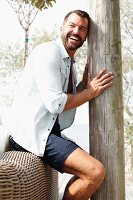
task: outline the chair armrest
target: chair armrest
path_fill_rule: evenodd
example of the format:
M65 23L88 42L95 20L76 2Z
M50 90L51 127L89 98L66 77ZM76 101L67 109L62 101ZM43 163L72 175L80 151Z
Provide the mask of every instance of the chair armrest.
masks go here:
M58 172L42 162L40 158L33 154L25 152L11 151L7 151L9 152L1 153L0 156L0 199L3 200L15 199L28 200L32 199L39 200L58 200Z

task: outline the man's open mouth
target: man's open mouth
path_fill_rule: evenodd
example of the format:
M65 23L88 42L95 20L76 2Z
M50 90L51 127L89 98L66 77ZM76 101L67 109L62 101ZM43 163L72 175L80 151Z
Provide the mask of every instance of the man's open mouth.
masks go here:
M77 35L71 35L67 36L72 40L75 41L80 42L82 39Z
M70 39L77 41L79 41L79 37L71 36L70 35Z

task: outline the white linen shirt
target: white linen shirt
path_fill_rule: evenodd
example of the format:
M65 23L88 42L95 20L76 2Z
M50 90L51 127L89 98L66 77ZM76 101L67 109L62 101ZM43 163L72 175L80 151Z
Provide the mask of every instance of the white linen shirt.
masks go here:
M34 153L39 156L43 156L48 136L50 133L56 120L57 116L59 116L59 123L62 130L70 126L73 122L75 114L76 109L69 110L67 111L63 111L67 100L67 94L66 96L68 86L69 76L71 63L71 59L68 55L64 47L60 38L56 39L58 40L45 43L40 45L34 49L27 60L20 83L19 87L18 92L14 101L12 112L12 121L11 125L10 134L17 143L29 151ZM73 92L76 93L76 75L73 67Z

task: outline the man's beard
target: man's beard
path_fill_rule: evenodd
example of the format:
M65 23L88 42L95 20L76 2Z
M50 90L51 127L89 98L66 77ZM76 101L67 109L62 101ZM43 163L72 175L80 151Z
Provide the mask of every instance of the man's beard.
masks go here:
M75 51L82 46L84 42L80 36L76 34L71 34L73 35L67 34L66 37L63 33L61 36L61 37L64 45L66 49L73 51ZM77 44L73 44L69 42L69 38L72 37L76 37L80 42L80 43L76 45Z

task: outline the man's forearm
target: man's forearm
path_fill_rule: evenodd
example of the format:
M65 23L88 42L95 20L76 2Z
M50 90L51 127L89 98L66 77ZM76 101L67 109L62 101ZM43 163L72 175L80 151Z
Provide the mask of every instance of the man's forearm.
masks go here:
M64 110L67 110L75 108L83 104L91 99L91 97L92 96L88 95L87 90L82 90L84 91L74 94L67 94L67 100Z

